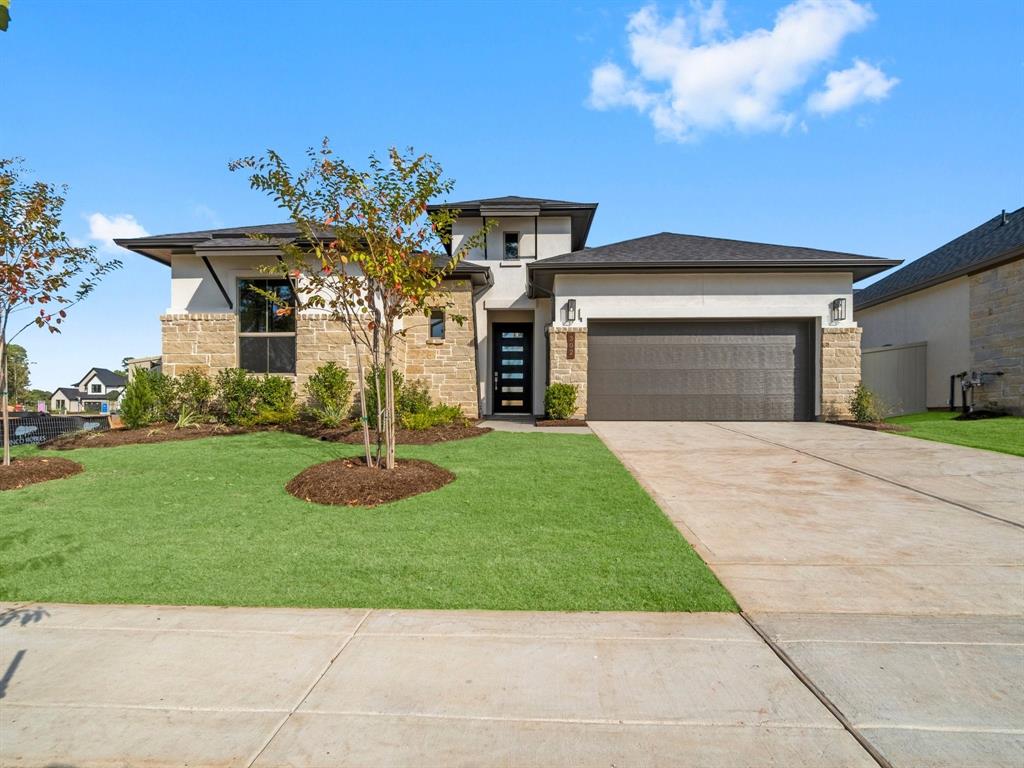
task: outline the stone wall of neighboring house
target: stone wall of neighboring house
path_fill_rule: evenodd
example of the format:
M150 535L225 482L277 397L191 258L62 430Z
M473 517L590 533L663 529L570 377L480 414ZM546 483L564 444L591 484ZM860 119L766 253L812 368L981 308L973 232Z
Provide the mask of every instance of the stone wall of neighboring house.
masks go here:
M1003 372L1001 377L984 377L984 385L975 392L976 404L981 407L1008 411L1016 415L1024 415L1024 259L1017 259L970 277L970 342L973 371L986 373Z
M587 406L588 345L587 329L583 327L552 326L548 329L550 350L549 365L549 383L566 383L578 385L577 408L572 418L586 418ZM571 342L574 354L572 360L568 357Z
M466 416L476 419L479 415L477 384L476 351L474 316L472 301L472 286L468 281L456 280L443 283L451 305L446 312L466 318L461 326L449 317L445 317L445 339L430 339L429 319L425 317L406 318L405 348L395 354L403 364L406 379L426 381L433 402L460 406Z
M236 315L231 312L221 313L172 314L161 316L163 373L170 376L178 375L190 368L201 368L212 377L220 370L237 366L237 330Z
M850 398L861 378L861 327L823 327L821 347L821 415L826 420L848 419L851 415L849 405Z

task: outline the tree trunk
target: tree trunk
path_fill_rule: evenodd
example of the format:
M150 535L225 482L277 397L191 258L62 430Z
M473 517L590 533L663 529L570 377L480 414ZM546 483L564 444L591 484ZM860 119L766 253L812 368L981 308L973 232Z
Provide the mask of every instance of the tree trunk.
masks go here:
M369 432L369 426L365 388L365 376L361 353L358 342L353 333L352 338L356 354L357 382L359 393L360 412L366 465L372 468L374 464Z
M11 465L10 442L10 424L8 408L8 392L7 359L8 346L4 340L0 340L0 390L2 390L2 428L3 432L2 447L2 465L7 466Z
M386 398L385 409L385 433L384 438L385 450L384 468L393 469L395 465L395 397L393 373L393 357L390 345L386 345L384 352L386 382L385 387Z

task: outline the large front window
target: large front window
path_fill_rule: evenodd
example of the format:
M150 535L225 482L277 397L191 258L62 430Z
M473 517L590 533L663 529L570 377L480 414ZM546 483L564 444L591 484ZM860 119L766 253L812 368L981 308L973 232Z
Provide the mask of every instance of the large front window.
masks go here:
M285 279L249 279L240 281L239 310L239 367L250 372L261 373L294 373L296 368L295 297L291 283ZM275 294L283 303L275 303L259 291Z

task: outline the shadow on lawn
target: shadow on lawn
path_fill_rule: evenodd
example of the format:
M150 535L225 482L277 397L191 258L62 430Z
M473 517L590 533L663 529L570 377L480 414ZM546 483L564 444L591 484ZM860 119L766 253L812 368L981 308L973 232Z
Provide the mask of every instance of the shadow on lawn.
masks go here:
M13 586L8 580L20 573L30 571L38 571L50 568L58 568L64 565L71 556L81 552L84 548L83 544L72 543L72 537L67 534L60 534L49 539L46 543L57 546L53 550L38 554L32 554L20 560L6 560L2 571L4 580L0 582L0 600L16 600ZM33 537L36 533L36 528L27 528L11 532L0 536L0 552L6 552L17 546L31 546ZM0 615L0 622L6 616L8 612Z

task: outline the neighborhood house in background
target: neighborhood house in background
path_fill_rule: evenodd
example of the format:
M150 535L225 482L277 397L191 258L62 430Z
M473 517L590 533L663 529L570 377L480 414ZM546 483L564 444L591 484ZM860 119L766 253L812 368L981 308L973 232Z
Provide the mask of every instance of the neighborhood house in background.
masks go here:
M65 413L102 412L105 404L109 412L117 411L126 383L126 378L120 374L105 368L93 368L73 387L58 388L50 397L49 410L54 413Z
M424 380L434 401L459 405L467 416L543 413L545 386L556 381L578 385L575 418L682 420L802 420L847 417L849 398L860 378L860 331L852 315L852 284L900 262L847 253L666 233L590 248L585 244L598 204L509 196L430 206L459 210L449 246L452 250L487 223L493 225L483 246L471 251L446 282L456 313L468 318L461 327L441 312L409 321L399 368L407 378ZM294 224L289 223L118 239L117 244L171 267L171 304L162 318L162 372L173 376L197 366L212 374L230 367L294 377L298 393L318 366L330 360L354 369L353 350L345 329L318 312L279 315L263 293L272 290L287 302L293 288L288 280L270 278L258 268L277 258L279 242L299 239ZM274 241L249 239L250 232L270 236Z
M1004 212L854 294L854 309L863 334L865 384L879 397L888 415L961 405L968 383L967 400L984 409L1024 416L1024 207L1010 213Z

